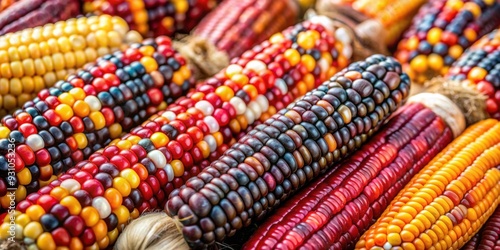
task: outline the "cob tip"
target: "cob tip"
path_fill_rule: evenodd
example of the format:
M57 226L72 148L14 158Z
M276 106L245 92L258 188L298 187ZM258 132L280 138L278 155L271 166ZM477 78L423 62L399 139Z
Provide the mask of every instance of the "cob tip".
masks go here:
M218 50L215 45L214 45L205 39L194 36L188 36L180 41L173 42L174 48L188 60L189 64L192 68L196 79L205 79L217 73L229 65L230 60L229 56L226 52Z
M445 96L453 101L460 109L464 115L466 120L466 124L469 126L489 117L486 108L486 103L487 97L477 90L475 86L465 81L458 81L446 79L442 77L436 77L425 83L426 92L437 93Z
M173 218L172 218L162 211L163 212L154 212L143 215L140 219L132 221L123 231L117 240L114 249L122 249L126 250L141 249L171 249L186 250L190 249L183 237L182 228L179 221ZM149 228L149 230L144 230L144 228Z
M407 103L420 103L430 109L436 114L443 119L452 131L455 138L459 136L464 130L466 126L466 122L465 117L460 108L451 100L447 97L441 94L437 93L421 93L416 95L409 98Z

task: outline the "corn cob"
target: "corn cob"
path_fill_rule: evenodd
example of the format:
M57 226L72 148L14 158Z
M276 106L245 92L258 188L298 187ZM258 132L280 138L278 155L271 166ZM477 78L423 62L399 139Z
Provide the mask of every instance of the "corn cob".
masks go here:
M387 249L391 248L412 249L459 249L474 235L493 212L500 202L500 170L496 168L500 163L500 123L496 120L490 119L472 126L450 144L412 179L385 210L380 218L363 235L356 245L356 249Z
M416 15L420 7L428 1L426 0L401 0L397 1L381 0L377 1L361 0L319 0L316 8L320 14L326 11L333 11L337 12L337 15L358 15L349 17L351 18L364 19L371 18L376 20L381 23L385 30L385 44L391 46L395 44L402 34L410 25L412 17ZM366 17L359 17L359 15L363 15Z
M254 44L257 44L265 40L275 33L293 25L298 16L296 3L292 0L279 0L277 1L263 0L256 1L248 0L241 1L231 0L224 1L204 18L192 33L195 36L206 40L215 45L219 50L226 51L230 59L239 56L244 52L252 48Z
M500 68L500 61L499 57L500 53L500 32L496 30L483 37L464 53L451 67L446 77L447 79L463 81L467 83L476 85L477 89L488 97L486 101L486 109L492 118L500 119L500 76L499 72Z
M341 164L333 168L328 174L314 182L292 198L289 202L284 204L268 219L257 230L245 245L244 249L325 249L329 247L336 249L351 249L354 245L355 241L369 226L372 220L378 218L387 204L408 181L417 172L424 166L442 149L454 138L451 130L440 117L421 104L417 103L405 106L370 142L359 151Z
M398 45L395 55L403 64L403 68L414 82L421 83L435 76L446 74L453 62L458 59L465 49L469 47L479 38L496 28L500 25L500 17L498 13L500 10L500 4L496 1L483 0L473 1L451 0L438 0L430 2L422 7L416 17L413 19L411 27L406 31Z
M121 139L112 141L109 146L95 153L37 192L27 196L26 200L19 202L17 209L24 214L17 217L29 216L30 222L18 228L24 234L17 238L27 245L47 246L53 248L57 246L75 247L75 245L98 248L105 248L114 242L122 226L145 210L163 207L170 192L183 184L189 177L197 174L225 151L233 139L231 134L251 123L268 109L270 101L265 96L273 96L275 105L287 105L284 97L279 101L273 93L287 93L289 89L297 89L289 93L294 98L313 88L333 75L336 69L345 66L347 60L338 49L344 47L335 37L335 33L313 20L304 22L275 35L270 39L242 57L213 78L209 79L186 97L178 100ZM0 236L4 239L6 226L2 224ZM311 43L315 44L313 48L304 49ZM272 58L266 63L259 58Z
M103 14L116 15L122 17L129 25L132 29L137 31L144 36L153 37L164 35L171 36L178 32L182 32L187 33L197 25L201 18L216 6L219 0L126 0L85 0L83 8L85 13Z
M80 13L79 0L20 0L8 8L0 13L0 35L13 32L19 31L26 29L66 20L70 18L75 17Z
M59 80L63 80L68 75L89 62L93 62L98 57L117 50L130 42L136 42L141 40L140 36L134 32L130 32L125 22L121 18L104 15L99 17L71 19L66 21L4 35L0 37L0 116L2 117L20 107L26 102L32 99L44 88L52 87Z
M460 249L463 250L489 249L496 250L500 249L500 207L498 207L493 214L488 220L483 227L480 232L475 235L465 246Z
M256 1L250 0L225 0L203 19L193 32L192 36L189 36L185 39L186 43L178 47L178 50L187 57L191 64L196 66L195 73L199 73L199 78L207 79L206 78L213 75L229 65L230 59L240 56L244 52L250 49L255 45L267 39L272 35L294 24L299 15L297 3L293 0L260 0Z
M226 151L223 156L206 168L201 173L187 181L186 185L172 192L166 206L168 215L178 217L184 226L182 230L185 239L190 247L199 248L222 240L244 226L249 225L255 218L261 218L290 194L329 166L361 145L405 99L409 89L409 78L401 72L400 65L393 59L378 55L369 58L365 61L352 64L337 74L329 81L273 116L262 125L258 126ZM364 76L371 80L360 79Z
M194 84L184 59L172 49L170 38L160 37L155 40L148 40L141 44L134 44L123 52L119 51L101 58L94 64L89 64L86 69L68 77L67 81L60 81L54 87L42 91L34 101L26 103L23 109L2 119L0 130L0 202L2 208L8 208L10 202L7 194L8 188L16 188L16 201L21 201L29 194L48 184L59 175L88 157L94 152L137 125L187 92ZM13 177L10 173L16 173Z

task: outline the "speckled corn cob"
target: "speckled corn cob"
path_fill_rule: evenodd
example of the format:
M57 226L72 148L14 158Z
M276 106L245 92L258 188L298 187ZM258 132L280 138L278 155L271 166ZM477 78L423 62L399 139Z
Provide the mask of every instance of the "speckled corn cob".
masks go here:
M488 97L486 101L486 109L492 118L500 119L500 32L496 30L481 38L479 41L478 41L461 56L452 66L447 74L446 78L453 80L457 80L476 85L477 89Z
M500 17L498 14L500 10L500 5L497 1L485 0L464 1L462 0L434 0L423 6L412 22L412 26L406 31L398 45L395 57L403 63L403 67L414 82L421 83L435 76L446 74L452 63L460 57L464 50L471 46L477 39L496 28L500 25Z
M85 70L80 70L65 81L60 81L52 88L43 90L33 101L26 103L23 109L3 118L0 128L0 197L1 208L8 208L10 201L7 195L11 189L16 189L16 202L21 201L29 194L37 191L61 174L81 161L88 158L92 153L106 145L113 139L117 138L123 133L140 124L153 114L163 109L177 98L185 94L194 84L190 71L185 64L185 60L172 49L170 38L160 37L153 40L148 40L141 44L134 44L123 52L119 51L98 59L96 63L88 65Z
M265 221L245 244L244 249L351 249L364 231L368 229L372 222L380 216L387 205L405 185L409 182L411 178L435 156L453 139L452 131L440 117L420 103L412 103L404 106L368 143L342 163L334 166L327 174L310 184L286 202L270 217Z
M104 15L99 17L83 17L59 22L32 29L25 30L0 36L0 117L10 114L26 102L34 98L42 89L52 87L58 80L62 80L70 74L83 67L87 63L95 61L98 57L120 49L130 42L136 42L142 40L137 33L129 31L127 25L121 18Z
M347 60L339 50L346 45L336 40L334 30L312 21L306 21L275 35L270 39L247 53L221 72L198 87L186 97L180 99L120 139L112 141L110 145L92 154L87 161L82 161L57 179L19 203L17 218L29 219L15 226L21 233L17 239L27 245L50 248L61 246L72 248L82 247L105 248L115 241L122 227L145 210L163 207L170 192L185 183L189 177L197 174L223 153L234 140L232 134L239 132L237 128L246 127L268 110L270 103L283 106L331 77L337 69L345 67ZM384 104L388 109L397 107L397 98L402 98L408 89L406 83L391 82L392 86L401 86L404 92L392 91L397 96ZM383 98L387 85L380 85L384 92L376 91L375 98ZM1 226L0 237L4 238L8 224ZM278 100L282 93L289 93L291 98ZM279 93L272 102L265 97ZM386 69L393 69L392 61L387 61ZM379 120L378 114L373 113L373 119ZM350 112L345 105L342 112ZM376 104L372 99L366 105ZM378 111L384 112L382 107Z
M202 18L205 15L217 5L218 0L85 0L83 8L85 13L106 14L120 16L128 23L132 30L136 30L145 36L153 36L166 35L171 36L178 32L182 32L186 33L195 27Z

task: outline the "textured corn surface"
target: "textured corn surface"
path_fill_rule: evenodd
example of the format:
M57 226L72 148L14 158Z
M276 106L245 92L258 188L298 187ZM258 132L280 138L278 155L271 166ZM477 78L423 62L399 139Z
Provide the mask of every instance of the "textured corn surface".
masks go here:
M193 29L203 17L217 5L218 0L84 0L83 10L87 13L102 14L107 14L122 17L129 25L131 29L136 30L144 36L151 36L155 37L161 35L171 36L178 32L187 33Z
M379 21L385 29L386 35L385 41L387 45L392 45L397 42L401 35L410 25L412 19L416 14L421 6L427 2L427 0L380 0L376 1L366 0L321 0L330 2L335 5L345 6L349 6L370 18L373 18Z
M183 58L172 49L170 38L160 37L155 40L147 40L141 44L133 44L130 48L99 58L96 63L87 65L86 69L72 75L65 81L58 82L54 87L41 91L37 98L25 104L24 108L15 112L13 116L9 115L3 118L0 128L0 197L1 208L8 208L10 203L7 188L16 188L16 202L23 200L26 195L37 191L59 175L88 157L94 152L129 130L145 121L149 116L163 109L177 98L187 93L194 84L190 71L187 67ZM15 176L8 174L15 172Z
M500 170L496 168L500 163L500 123L496 120L490 119L478 123L472 126L450 144L412 179L385 210L380 218L363 235L356 245L356 249L458 249L477 233L481 227L495 210L500 201Z
M20 0L13 3L8 9L0 11L0 35L5 35L3 34L24 30L22 29L32 28L69 19L75 17L80 14L80 4L78 0ZM3 1L0 4L0 8L2 8L4 2L13 2L11 1Z
M498 207L493 214L484 225L481 229L465 246L460 249L464 250L472 250L489 249L496 250L500 249L500 207Z
M471 46L477 39L496 28L500 25L500 17L498 14L500 10L500 2L489 0L475 0L471 1L463 0L435 0L429 2L420 9L416 17L413 19L411 27L404 33L403 38L399 43L395 55L397 59L403 63L403 68L414 82L421 83L435 76L446 74L452 63L460 57L464 50Z
M477 89L488 97L486 101L486 109L492 118L500 119L500 32L496 30L484 36L463 54L451 67L446 77L449 79L464 81L476 85Z
M340 164L336 165L324 176L310 184L286 202L262 224L245 245L243 249L352 249L357 240L382 213L388 204L419 170L432 160L453 138L452 133L443 120L421 104L417 103L404 106L370 141L353 155Z
M121 138L113 141L107 147L94 153L86 161L82 161L45 187L30 195L18 204L18 217L30 220L15 226L20 233L17 239L28 245L53 249L57 246L65 246L71 249L80 247L105 248L115 241L122 227L146 210L164 207L167 198L174 188L181 187L189 177L196 175L224 152L235 141L232 134L238 134L250 124L270 111L270 106L283 107L293 100L331 77L338 67L344 67L346 61L337 50L343 46L334 38L334 33L317 24L306 21L276 35L268 41L253 49L215 76L150 119ZM305 50L309 43L302 44L302 40L311 42L314 46ZM5 239L7 231L1 231L0 238ZM0 227L6 230L8 223ZM270 58L269 62L259 58Z
M42 89L52 87L58 80L62 80L70 74L83 67L87 63L95 61L99 57L117 50L126 45L128 40L140 40L137 34L129 31L126 23L121 18L104 15L99 17L79 18L59 22L0 36L0 116L2 117L21 107L26 102L33 99Z
M194 30L193 35L205 39L210 42L222 51L226 51L230 59L240 55L247 50L251 49L254 45L264 41L272 35L294 24L298 17L298 7L294 0L227 0L224 1L204 18L198 27Z
M166 206L169 216L177 216L184 226L182 230L185 239L191 247L198 248L220 241L264 215L277 206L287 197L333 163L359 147L400 104L409 91L409 78L401 72L400 64L392 58L376 55L364 61L352 64L316 89L270 118L262 125L257 126L228 150L218 160L213 162L199 174L187 181L186 185L172 192Z

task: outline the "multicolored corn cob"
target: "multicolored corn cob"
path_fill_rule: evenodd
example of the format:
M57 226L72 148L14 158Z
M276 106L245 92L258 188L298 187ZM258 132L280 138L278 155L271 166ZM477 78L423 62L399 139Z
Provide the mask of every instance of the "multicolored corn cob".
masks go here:
M203 17L205 15L216 6L219 0L85 0L83 7L84 13L105 14L122 17L129 25L131 29L136 30L144 36L153 37L164 35L171 36L178 32L182 32L187 33L196 26Z
M234 139L232 135L239 132L239 128L244 128L270 109L270 103L282 108L293 100L331 77L338 68L345 67L347 60L339 51L344 45L334 37L336 33L314 20L304 22L275 35L268 41L246 53L237 61L184 97L180 99L120 139L112 141L109 146L92 154L88 160L79 163L60 177L18 203L18 218L30 219L15 226L22 233L16 238L28 246L53 248L57 246L73 248L79 247L106 248L115 241L122 227L145 210L164 206L168 196L173 189L182 186L188 178L197 174L226 151ZM399 76L388 73L390 86L403 88L403 92L392 91L395 97L382 105L393 110L408 91L406 83L399 84ZM376 101L383 100L387 86L379 84L382 90L373 92ZM354 104L341 108L343 118L353 114L349 109ZM384 62L388 70L396 70L392 60ZM380 74L387 69L381 66L374 66ZM379 121L379 115L374 111L371 118ZM375 101L370 98L366 105L375 105ZM348 98L343 91L338 98ZM361 95L352 93L354 100ZM366 110L374 106L361 106ZM339 112L334 117L342 119ZM354 138L349 145L355 146ZM0 229L5 230L7 226L1 225ZM377 111L385 112L380 106Z
M298 20L299 12L297 3L293 0L225 0L203 19L190 36L183 39L184 43L176 48L190 61L188 62L195 67L194 72L198 78L205 79L215 74L229 65L230 59L240 56L244 52L256 45L267 39L272 35L294 24Z
M194 81L184 59L172 49L170 38L160 37L154 40L147 40L140 44L134 44L123 52L119 51L98 59L96 63L88 65L85 70L80 70L65 81L58 82L54 87L41 91L36 99L25 104L23 109L3 118L0 128L0 200L1 208L8 208L10 201L7 195L8 188L16 188L16 202L22 201L28 194L35 192L55 179L59 175L75 165L125 132L145 121L149 116L167 107L167 103L171 103L179 97L187 93L190 88L194 86Z
M395 44L402 34L410 25L412 19L417 13L420 7L428 1L426 0L380 0L376 1L364 0L319 0L317 4L316 8L320 14L326 11L334 11L341 15L358 15L349 17L351 18L360 19L359 15L365 15L364 19L371 18L376 20L381 23L385 30L385 41L386 45L391 46Z
M19 0L14 3L7 9L0 12L0 35L13 32L19 31L26 29L66 20L75 17L80 14L80 4L78 0Z
M70 74L83 67L87 63L95 61L98 57L120 49L131 42L139 42L143 39L135 31L129 31L127 25L121 18L104 15L98 17L83 17L60 22L0 36L0 118L19 108L26 102L33 99L42 89L52 87L58 80L62 80Z
M403 68L414 82L421 83L435 76L446 74L452 63L460 57L464 50L471 46L477 39L496 28L500 25L500 17L498 14L500 10L500 3L496 1L486 0L464 1L466 0L435 0L428 3L422 7L417 15L412 21L412 25L405 33L399 44L395 54L396 58L403 63Z
M451 67L446 77L447 79L464 81L468 83L476 85L477 89L488 97L486 101L486 109L492 118L500 119L500 32L496 30L483 37L464 53Z
M356 249L390 249L394 248L407 249L459 249L475 234L493 213L500 202L500 170L496 168L500 163L500 121L489 119L472 126L450 144L412 179L385 210L380 218L363 235L356 245Z
M474 250L487 249L496 250L500 249L500 207L497 207L496 211L493 214L484 225L480 232L475 235L466 245L461 248L461 250Z
M450 100L445 100L443 107L447 106L446 110L455 109L459 115L446 122L431 109L418 102L405 105L366 145L340 164L334 165L328 173L310 184L282 205L253 233L243 249L352 249L362 233L368 229L372 222L379 217L387 205L418 171L422 168L465 128L464 116ZM456 129L451 129L446 123L463 124ZM436 95L426 99L426 103L436 100Z
M405 99L409 90L409 78L402 73L400 65L392 58L376 55L364 61L352 64L319 87L258 126L242 138L201 173L187 181L186 185L172 192L166 206L167 212L171 217L176 216L184 226L182 230L186 242L193 248L200 248L221 241L257 218L261 218L292 193L332 164L361 146L361 145Z
M242 0L225 0L203 19L193 32L193 36L204 39L214 45L219 50L227 52L229 58L235 58L251 48L255 45L267 39L272 35L294 24L298 16L298 7L294 0Z

